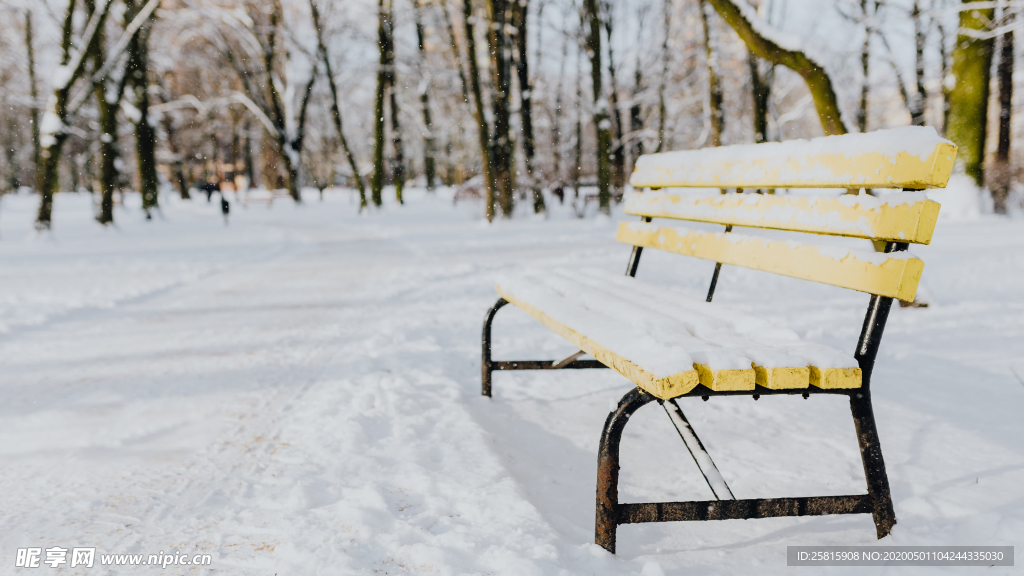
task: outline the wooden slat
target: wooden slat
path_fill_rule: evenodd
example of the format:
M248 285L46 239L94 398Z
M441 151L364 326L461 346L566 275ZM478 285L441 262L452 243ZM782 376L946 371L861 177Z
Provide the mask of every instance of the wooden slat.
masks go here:
M605 348L592 340L555 320L548 315L498 285L496 289L501 296L539 321L547 327L607 366L613 369L646 391L662 399L674 398L691 390L699 384L698 371L694 369L666 377L659 377L629 360Z
M862 134L853 134L787 142L732 146L644 155L638 159L630 182L634 188L693 187L728 188L900 188L921 189L946 187L957 149L953 142L940 138L931 127L905 127Z
M828 389L839 389L860 388L862 380L862 372L860 368L834 368L822 369L811 366L810 373L810 381L811 385L821 388Z
M898 193L885 200L866 195L847 195L839 197L805 197L730 193L711 195L676 194L666 191L653 190L628 194L625 203L625 212L632 215L706 222L719 224L784 230L914 243L928 244L931 240L940 209L940 204L925 198L920 194Z
M810 367L774 368L764 368L755 366L756 376L756 384L771 389L781 389L804 388L808 387L810 383Z
M773 389L796 388L805 388L811 385L828 388L855 388L861 385L860 369L822 369L808 366L769 368L753 365L748 369L713 369L701 364L694 364L692 369L665 377L658 376L574 329L560 322L499 284L495 287L501 296L530 315L555 332L656 397L664 399L673 398L692 390L699 384L716 391L753 391L756 384Z
M661 227L651 224L622 222L618 229L617 240L636 246L651 247L723 263L750 268L908 301L913 300L925 264L917 258L902 258L872 253L844 252L810 245L771 240L737 234L710 233L673 227Z

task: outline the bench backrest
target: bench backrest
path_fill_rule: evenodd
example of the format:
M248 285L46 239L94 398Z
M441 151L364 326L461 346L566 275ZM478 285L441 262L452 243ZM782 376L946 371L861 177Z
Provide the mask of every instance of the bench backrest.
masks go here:
M945 187L952 169L957 147L928 127L908 127L862 134L644 155L639 158L630 182L637 191L626 198L626 213L645 217L646 222L620 223L616 239L635 246L657 248L696 257L780 274L909 301L914 299L924 263L900 250L908 243L930 243L940 206L919 192L891 194L881 198L864 194L825 198L817 197L729 193L710 195L679 194L657 188L697 187L774 189L779 188L901 188L908 191ZM885 254L761 238L733 233L715 233L650 224L650 218L664 218L862 238L894 243Z

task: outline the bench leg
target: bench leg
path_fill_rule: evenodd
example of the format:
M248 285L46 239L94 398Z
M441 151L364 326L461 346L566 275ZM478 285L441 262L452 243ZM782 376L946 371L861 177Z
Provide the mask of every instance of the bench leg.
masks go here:
M872 408L869 390L864 390L850 395L852 412L867 483L868 495L871 502L873 519L876 525L877 538L881 539L889 534L896 523L896 519Z
M616 409L608 415L602 434L599 448L597 481L595 543L614 554L616 546L616 530L619 523L618 514L618 496L619 452L621 436L628 419L637 410L656 398L635 387L622 397Z
M488 397L492 397L492 373L493 369L491 355L491 336L493 319L497 311L509 302L503 298L499 298L495 304L487 311L483 325L482 340L482 395Z

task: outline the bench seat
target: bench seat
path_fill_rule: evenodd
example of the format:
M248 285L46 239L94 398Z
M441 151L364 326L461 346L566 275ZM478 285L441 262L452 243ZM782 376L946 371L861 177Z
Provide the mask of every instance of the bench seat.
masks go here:
M775 326L768 321L715 304L693 299L630 277L594 270L535 269L500 277L495 288L502 297L657 398L670 399L690 391L700 384L712 390L754 390L756 385L774 389L805 388L810 385L825 388L859 388L862 374L853 356L827 346L802 340L795 332Z

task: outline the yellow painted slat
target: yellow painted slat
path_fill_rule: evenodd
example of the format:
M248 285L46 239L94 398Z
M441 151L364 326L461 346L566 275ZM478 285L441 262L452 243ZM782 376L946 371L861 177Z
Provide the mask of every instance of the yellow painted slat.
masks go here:
M827 389L837 389L860 388L862 381L862 372L860 368L835 368L823 369L811 367L810 372L810 384L817 387Z
M659 227L652 224L622 222L618 229L617 240L637 246L657 248L681 254L851 289L907 301L913 301L924 266L922 261L913 257L900 258L887 255L839 251L835 249L822 249L817 246L765 239L737 234L712 233L671 227Z
M687 195L657 190L630 193L625 200L625 213L633 215L706 222L720 224L794 231L925 244L930 243L941 206L933 201L900 192L885 200L866 195L847 195L836 198L747 194ZM906 196L917 201L905 201Z
M724 188L903 188L920 189L945 187L958 149L951 141L940 138L931 127L905 127L862 134L852 134L786 142L732 146L644 155L638 159L630 182L634 188L695 187Z
M736 369L712 370L704 365L695 364L698 374L700 383L711 390L722 391L754 390L756 378L754 369Z
M704 365L695 364L694 369L665 377L659 377L638 365L552 318L547 314L499 286L495 287L501 296L539 321L553 331L656 397L663 399L673 398L690 391L699 383L712 390L723 391L755 390L755 384L773 389L796 388L806 388L809 383L822 388L856 388L860 386L860 369L822 369L814 367L798 367L766 368L753 365L751 369L733 369L713 370Z
M810 381L810 367L764 368L755 366L756 376L756 383L761 386L772 389L781 389L808 388Z
M646 391L661 399L673 398L690 391L699 384L698 371L694 369L666 377L659 377L629 360L607 349L585 336L558 322L542 311L520 299L498 285L496 289L501 296L539 321L547 327L599 361L613 369Z

